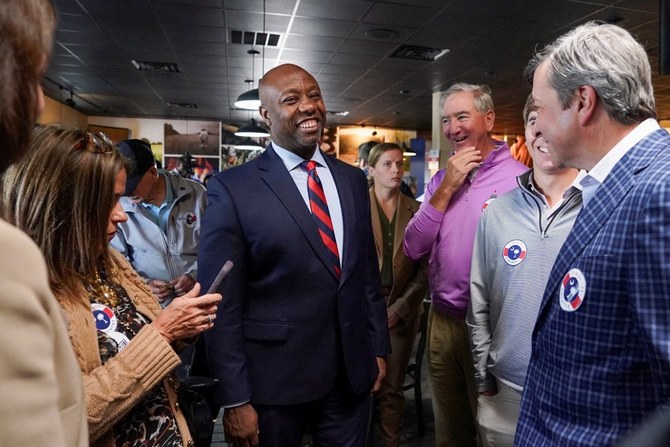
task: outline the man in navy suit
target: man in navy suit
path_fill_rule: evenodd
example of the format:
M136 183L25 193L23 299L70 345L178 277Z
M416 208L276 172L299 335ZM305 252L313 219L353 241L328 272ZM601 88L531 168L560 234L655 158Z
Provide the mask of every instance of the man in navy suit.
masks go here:
M361 170L324 154L319 147L327 113L317 81L301 67L288 64L271 69L260 81L261 116L270 129L272 142L261 156L241 166L224 171L208 182L208 205L202 225L198 279L206 291L222 264L230 258L235 266L220 288L226 299L217 316L215 327L205 335L210 372L219 380L217 391L224 405L224 429L227 439L239 445L297 446L308 429L319 446L365 446L372 392L378 389L385 372L385 356L389 351L385 304L381 291L370 218L366 179ZM302 162L314 160L332 222L335 244L325 245L312 213L307 171Z
M617 26L590 22L569 32L537 54L528 66L528 73L533 75L532 97L538 109L536 128L543 137L556 164L589 171L583 181L583 207L555 263L546 288L533 335L532 350L515 442L517 446L563 445L578 446L612 445L640 422L670 402L670 135L657 124L649 60L643 47L625 30Z

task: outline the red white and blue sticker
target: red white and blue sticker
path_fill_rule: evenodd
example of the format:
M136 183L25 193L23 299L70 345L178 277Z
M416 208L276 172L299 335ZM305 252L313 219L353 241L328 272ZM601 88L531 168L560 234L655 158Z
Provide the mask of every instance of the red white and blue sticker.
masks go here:
M108 306L98 303L92 303L91 307L97 330L102 332L116 342L119 353L129 344L129 338L124 333L116 331L118 324L118 320L112 309Z
M490 197L483 203L481 208L482 212L495 200L497 199L497 195L495 191L494 193L492 193Z
M515 266L521 263L525 259L527 252L527 248L524 242L520 240L512 240L507 243L504 248L502 253L505 263L511 266Z
M189 211L185 213L184 217L184 221L187 228L191 229L195 227L197 223L197 217L194 212Z
M576 268L574 268L569 270L562 280L559 292L559 301L561 308L565 311L572 312L577 310L582 304L585 298L586 292L586 280L582 271Z
M118 322L117 318L111 308L105 305L98 303L92 303L91 307L97 330L107 333L113 332L117 329Z

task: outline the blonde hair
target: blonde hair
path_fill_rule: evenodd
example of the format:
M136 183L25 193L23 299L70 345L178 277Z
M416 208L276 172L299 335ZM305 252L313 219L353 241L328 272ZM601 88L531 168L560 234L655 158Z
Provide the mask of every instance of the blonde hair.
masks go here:
M91 278L97 270L101 261L106 269L112 268L108 250L107 228L112 210L116 202L114 188L116 177L121 169L126 167L125 159L109 140L102 135L94 136L82 129L53 125L37 126L33 133L30 156L21 164L8 168L3 180L3 205L7 219L30 236L40 248L46 260L51 285L54 290L74 287L84 278Z
M396 143L379 143L372 147L369 154L368 161L368 166L374 167L383 154L391 150L398 150L403 152L403 149Z

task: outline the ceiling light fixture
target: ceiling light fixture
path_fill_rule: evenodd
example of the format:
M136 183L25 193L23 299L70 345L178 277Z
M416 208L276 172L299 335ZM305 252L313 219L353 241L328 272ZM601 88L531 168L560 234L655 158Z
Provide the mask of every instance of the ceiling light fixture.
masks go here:
M250 121L250 124L240 128L236 133L235 131L235 136L244 137L260 138L265 137L269 137L270 133L265 129L257 125L256 120L252 118Z
M73 91L70 91L70 98L65 100L65 104L70 107L74 108L76 105L76 103L73 98Z
M250 82L252 89L240 94L234 104L236 108L247 110L258 110L260 104L259 93L257 88L253 88L253 81L255 65L254 63L256 54L261 54L257 50L251 49L246 52L252 56L252 74Z
M260 106L259 92L257 88L253 88L253 80L255 73L255 55L260 54L259 51L252 48L246 52L252 55L252 64L251 89L248 91L241 94L234 103L235 107L246 110L258 110ZM264 71L264 65L265 47L267 44L267 40L268 36L266 32L265 22L266 18L266 5L265 0L263 0L263 35L265 40L262 44L263 52L263 64L262 71ZM261 73L262 76L265 73ZM258 43L257 39L256 43Z
M264 148L260 145L252 140L248 138L235 145L234 146L235 149L248 150L263 150Z

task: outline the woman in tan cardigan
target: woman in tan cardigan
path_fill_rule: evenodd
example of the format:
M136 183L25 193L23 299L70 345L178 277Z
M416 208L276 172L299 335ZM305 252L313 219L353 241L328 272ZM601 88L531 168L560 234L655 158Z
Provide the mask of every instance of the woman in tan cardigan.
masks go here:
M391 340L392 352L387 359L387 372L378 396L378 405L380 420L379 427L385 446L398 446L400 442L401 425L404 403L403 383L419 325L422 311L422 301L426 297L428 286L425 263L414 262L405 255L402 244L405 227L419 207L419 203L400 192L404 168L403 151L396 143L379 143L372 148L368 160L369 166L368 175L372 182L370 190L371 218L383 289L387 305L388 326Z
M185 421L177 406L173 371L180 361L175 349L180 342L211 328L221 296L217 293L199 296L199 285L163 310L140 278L125 259L107 246L114 236L117 224L128 219L118 203L125 187L126 171L123 157L104 136L91 134L79 129L49 125L37 128L33 135L33 152L25 162L9 169L4 180L4 204L7 217L36 241L46 259L51 286L69 322L69 335L84 378L91 446L130 446L135 445L168 447L186 446L192 443Z

